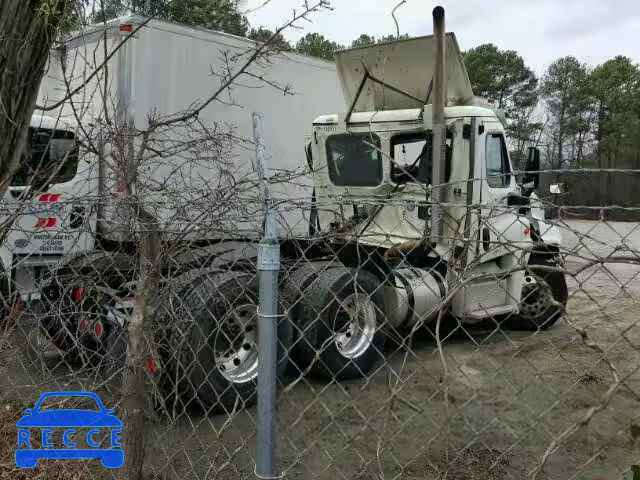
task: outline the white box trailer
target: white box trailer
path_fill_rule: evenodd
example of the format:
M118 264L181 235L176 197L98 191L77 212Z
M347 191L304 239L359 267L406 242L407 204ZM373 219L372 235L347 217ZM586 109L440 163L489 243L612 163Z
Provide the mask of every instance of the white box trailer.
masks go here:
M123 164L114 154L115 137L128 128L136 132L134 150L140 145L140 131L148 129L150 118L169 118L202 104L219 88L225 77L242 68L256 47L256 42L227 34L183 26L137 16L129 16L87 29L52 51L37 103L46 110L36 111L32 123L33 133L72 130L81 144L103 147L101 160L81 147L78 155L67 155L62 173L30 202L15 222L4 245L18 266L15 280L24 289L33 289L34 269L59 262L61 257L75 256L95 250L98 240L122 241L130 226L118 207L122 202ZM159 216L163 232L194 240L257 234L261 229L262 216L257 188L237 187L235 210L216 214L216 195L252 174L255 154L252 142L252 112L256 112L263 118L264 140L272 172L282 177L284 171L294 179L273 185L274 196L308 201L311 196L311 181L304 173L306 166L302 141L311 130L314 117L325 111L343 111L344 101L334 63L287 52L261 58L186 125L182 123L156 131L143 161L135 167L137 194L141 202ZM281 212L281 233L307 234L308 211L287 209ZM14 182L4 201L5 214L15 213L28 182L26 176ZM195 141L205 133L211 138ZM68 99L68 92L78 90Z

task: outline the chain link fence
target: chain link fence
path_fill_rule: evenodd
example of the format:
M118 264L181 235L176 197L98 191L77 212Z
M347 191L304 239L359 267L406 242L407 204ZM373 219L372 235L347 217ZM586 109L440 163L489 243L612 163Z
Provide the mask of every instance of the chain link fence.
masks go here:
M306 2L265 44L238 39L134 17L107 25L52 52L42 109L53 116L35 115L30 130L31 146L0 203L0 379L0 478L240 479L259 478L374 480L409 479L631 479L640 464L639 378L640 208L633 190L638 170L542 171L536 194L510 170L502 122L486 108L478 118L477 106L463 105L439 127L443 165L433 170L431 128L420 94L407 96L421 108L401 109L403 92L386 84L409 76L410 58L400 58L396 71L379 58L381 47L397 53L400 44L370 47L369 72L353 62L352 80L357 79L348 128L334 114L321 117L313 126L312 145L296 162L292 151L304 142L296 120L342 103L335 67L269 46L281 32L330 7L327 1ZM270 91L278 93L266 139L279 137L271 152L257 124L252 138L248 113L267 103ZM149 80L134 84L143 58ZM292 94L291 77L303 83L302 97ZM376 101L376 113L354 108ZM153 55L135 49L154 44ZM431 213L442 221L432 230Z
M4 380L0 398L2 478L104 478L123 473L103 468L98 460L39 460L34 470L17 469L14 462L20 420L45 391L94 392L122 421L123 456L136 459L146 478L256 478L255 465L260 448L274 448L275 477L367 479L422 478L479 479L487 478L630 479L638 458L638 317L640 228L636 222L579 219L563 214L548 223L563 235L558 249L525 251L521 243L500 239L507 229L447 239L453 250L434 254L419 232L402 244L396 238L407 234L408 216L388 231L388 247L372 245L371 234L327 229L306 237L281 234L277 292L259 288L259 244L230 234L216 244L174 246L152 240L167 233L148 227L144 249L123 245L33 268L34 256L18 257L4 278L0 371ZM271 322L277 335L274 363L278 389L276 414L256 409L260 322ZM358 210L376 226L378 210L390 207L411 215L421 208L408 201L358 197ZM274 198L272 206L331 212L353 208L349 198L320 205ZM276 443L261 444L255 439L260 414L277 423ZM22 268L35 272L37 289L28 295L15 295ZM77 444L111 440L103 430L91 436L77 425L72 437ZM72 398L50 397L38 409L81 408ZM266 294L278 297L273 312L259 311ZM473 269L496 249L502 249L489 268ZM30 438L32 446L48 441L37 427ZM52 428L52 442L60 444L64 428ZM244 207L262 215L258 197ZM562 209L559 198L550 196L544 206ZM598 213L603 207L582 207Z

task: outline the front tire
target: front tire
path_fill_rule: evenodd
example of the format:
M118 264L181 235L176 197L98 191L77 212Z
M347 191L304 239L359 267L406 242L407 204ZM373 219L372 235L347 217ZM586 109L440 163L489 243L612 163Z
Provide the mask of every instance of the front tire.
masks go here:
M568 290L564 273L560 271L553 271L548 268L557 268L558 264L551 255L533 254L531 258L525 274L525 281L523 288L519 313L515 316L506 320L506 327L512 330L523 331L533 331L546 330L558 321L565 309L568 299Z

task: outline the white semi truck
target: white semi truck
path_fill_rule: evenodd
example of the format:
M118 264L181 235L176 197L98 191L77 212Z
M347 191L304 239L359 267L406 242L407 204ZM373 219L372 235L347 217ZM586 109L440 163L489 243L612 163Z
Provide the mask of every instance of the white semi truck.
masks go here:
M560 317L569 296L561 267L559 231L544 220L544 211L535 193L540 152L531 148L525 176L517 179L510 161L503 123L491 105L474 97L455 35L444 33L444 10L434 9L435 35L339 52L336 61L341 93L324 62L317 67L324 73L315 93L320 108L330 106L337 112L316 116L299 162L311 170L312 183L290 197L286 213L305 220L281 237L282 316L278 320L280 373L291 356L297 367L330 378L353 378L369 374L383 355L385 338L436 321L441 311L453 314L461 323L472 323L492 319L506 329L546 329ZM239 399L247 405L254 400L258 368L256 335L257 290L255 241L243 235L216 237L208 232L194 247L168 260L165 269L176 275L164 287L155 321L163 390L169 394L195 399L205 406L233 407ZM126 329L131 285L136 283L133 256L123 255L123 245L115 240L98 243L59 272L57 286L47 294L58 310L82 303L84 314L53 315L44 326L59 347L71 351L80 347L110 358L123 353L112 333ZM286 152L287 160L295 156L296 135L300 141L303 133L291 130L285 141L266 145L275 158ZM113 293L105 297L103 288L91 288L97 277ZM289 116L293 111L278 104L273 107ZM249 121L249 115L233 118L240 123ZM333 102L344 95L347 107ZM273 185L276 197L286 190Z

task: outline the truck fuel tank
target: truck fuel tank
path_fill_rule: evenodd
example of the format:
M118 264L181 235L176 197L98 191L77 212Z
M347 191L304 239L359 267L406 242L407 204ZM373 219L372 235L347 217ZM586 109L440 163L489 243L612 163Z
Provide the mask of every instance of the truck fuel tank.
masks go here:
M403 266L392 271L393 278L391 280L392 285L385 286L385 295L388 307L387 316L390 328L410 328L418 324L425 324L437 318L438 313L443 301L447 297L448 287L444 277L434 269L426 269Z

